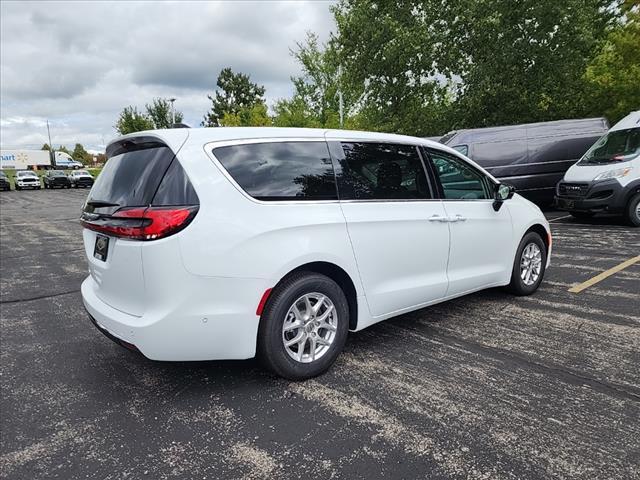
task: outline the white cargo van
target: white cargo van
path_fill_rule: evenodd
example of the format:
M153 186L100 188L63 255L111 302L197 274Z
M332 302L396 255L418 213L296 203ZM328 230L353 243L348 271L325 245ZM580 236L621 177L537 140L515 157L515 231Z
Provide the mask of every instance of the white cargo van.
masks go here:
M52 168L63 169L77 169L84 168L83 164L74 160L69 154L59 151L54 152L54 165L51 165L50 152L46 150L3 150L0 151L0 169L7 169L23 170L32 169L48 169Z
M569 168L564 177L557 185L555 202L559 209L568 211L577 218L589 217L601 212L623 214L632 226L640 227L640 111L635 111L620 121L592 146L576 164Z

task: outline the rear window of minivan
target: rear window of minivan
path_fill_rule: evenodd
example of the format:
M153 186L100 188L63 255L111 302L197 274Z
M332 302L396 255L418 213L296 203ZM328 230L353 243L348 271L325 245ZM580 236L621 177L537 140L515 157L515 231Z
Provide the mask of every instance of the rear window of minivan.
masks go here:
M93 186L87 204L102 202L113 204L111 210L126 207L178 205L194 205L198 203L197 195L172 150L164 144L156 142L144 142L133 144L126 144L112 148L106 153L111 156Z
M270 142L235 145L215 148L213 154L236 182L246 193L259 200L269 201L286 200L301 200L305 201L324 200L337 200L337 192L333 167L327 145L324 141L292 141L288 142Z

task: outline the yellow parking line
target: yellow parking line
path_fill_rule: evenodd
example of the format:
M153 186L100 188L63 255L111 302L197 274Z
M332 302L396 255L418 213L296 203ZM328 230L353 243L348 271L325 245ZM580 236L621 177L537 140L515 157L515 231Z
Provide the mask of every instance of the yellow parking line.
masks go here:
M572 293L579 293L584 290L607 278L612 275L640 261L640 254L639 256L633 257L603 272L580 284L569 289L568 291Z

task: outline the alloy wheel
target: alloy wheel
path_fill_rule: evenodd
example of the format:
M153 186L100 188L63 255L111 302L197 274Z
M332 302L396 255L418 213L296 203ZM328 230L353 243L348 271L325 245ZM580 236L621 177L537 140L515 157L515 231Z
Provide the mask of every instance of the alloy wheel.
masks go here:
M522 253L520 264L520 276L525 285L530 286L536 283L540 276L542 265L542 253L539 247L535 242L527 244Z
M282 328L282 339L286 352L292 359L302 363L310 363L322 357L328 352L336 337L338 322L338 316L333 303L330 298L323 294L314 292L303 295L292 304L287 313Z

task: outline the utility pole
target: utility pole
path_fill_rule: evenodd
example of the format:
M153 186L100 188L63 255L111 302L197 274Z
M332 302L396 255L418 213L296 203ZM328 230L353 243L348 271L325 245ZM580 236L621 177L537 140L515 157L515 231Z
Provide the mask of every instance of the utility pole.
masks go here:
M50 152L50 161L52 166L56 165L55 164L55 155L52 142L51 141L50 128L48 118L46 122L47 124L47 129L49 142Z
M172 129L175 122L175 116L174 103L176 99L177 98L170 98L169 100L171 103L171 114L172 118L171 127Z

